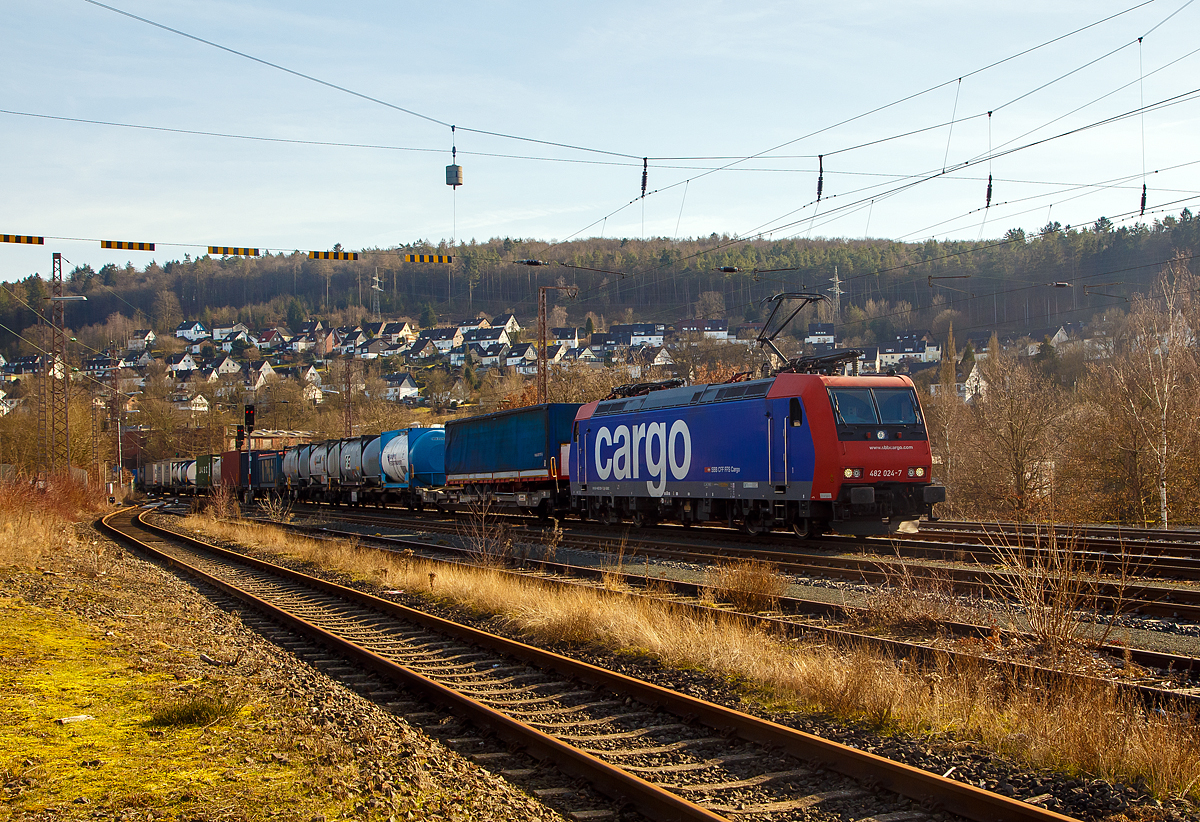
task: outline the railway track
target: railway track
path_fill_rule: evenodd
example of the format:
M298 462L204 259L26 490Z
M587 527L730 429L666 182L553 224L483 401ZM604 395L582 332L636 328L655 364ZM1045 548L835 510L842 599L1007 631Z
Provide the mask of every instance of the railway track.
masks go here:
M972 567L961 564L929 565L906 563L897 542L846 540L836 543L839 552L863 545L896 548L896 553L855 556L800 550L795 538L786 541L787 551L774 548L779 543L763 541L760 536L743 544L729 544L734 532L711 528L597 529L572 523L561 544L586 550L610 551L619 547L626 557L643 557L702 564L749 558L773 563L783 573L804 577L834 578L857 582L888 583L903 572L948 587L956 593L988 595L1015 582L1011 572L991 567ZM1127 578L1122 584L1099 578L1083 598L1097 610L1200 622L1200 588L1183 585L1153 584ZM443 518L402 516L316 506L296 506L297 513L316 512L319 516L351 523L457 534L464 529L459 522ZM533 542L544 540L545 524L538 528L527 518L515 518L514 535ZM957 547L942 549L956 554L966 549ZM1076 568L1074 573L1084 575L1085 569Z
M102 530L240 600L274 621L405 690L446 706L484 734L494 734L565 773L582 778L621 807L630 806L649 819L718 821L747 816L768 820L811 818L814 814L859 822L907 822L951 815L980 822L1061 822L1068 817L636 679L413 610L399 604L202 543L141 521L141 516L128 510L104 517ZM598 818L598 811L583 809L577 818Z
M1133 693L1151 708L1173 705L1189 710L1200 710L1200 659L1115 644L1100 646L1114 661L1125 660L1160 673L1143 675L1136 679L1113 680L1069 673L1025 663L919 643L876 636L812 621L812 617L841 619L866 610L852 606L784 596L777 599L778 616L737 612L737 617L784 638L802 637L846 648L869 647L887 657L908 659L934 670L946 662L966 665L988 658L1016 687L1021 683L1043 683L1051 679L1072 678L1084 683L1113 685ZM707 616L729 615L730 611L707 602L711 594L704 585L615 569L535 558L506 573L526 577L533 576L547 584L577 584L571 580L587 580L598 586L616 582L631 591L645 590L656 599L669 598L674 604ZM309 534L316 533L335 538L363 540L396 551L412 551L428 561L474 565L479 555L470 548L434 543L409 538L380 535L365 537L360 533L321 526L287 524L287 528ZM1030 641L1029 636L976 624L948 621L939 625L939 630L954 637L996 642ZM446 555L455 556L462 560L443 560Z

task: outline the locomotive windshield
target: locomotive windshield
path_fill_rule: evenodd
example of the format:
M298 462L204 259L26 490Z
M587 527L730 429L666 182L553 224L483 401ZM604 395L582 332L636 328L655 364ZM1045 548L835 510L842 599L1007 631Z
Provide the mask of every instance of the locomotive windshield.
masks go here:
M830 388L829 393L832 405L839 423L854 425L862 424L869 425L913 425L922 423L915 395L910 388Z

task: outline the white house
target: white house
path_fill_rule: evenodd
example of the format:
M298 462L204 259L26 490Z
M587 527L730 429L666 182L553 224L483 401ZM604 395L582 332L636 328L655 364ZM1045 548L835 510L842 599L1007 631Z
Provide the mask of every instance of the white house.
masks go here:
M192 341L198 340L202 337L210 336L209 332L205 325L199 321L186 321L179 324L175 330L175 336Z
M165 365L167 370L172 372L183 371L191 371L197 369L198 365L190 353L186 353L180 354L170 355L165 358Z
M630 338L628 345L633 346L642 345L663 346L666 329L666 325L659 323L631 323L610 325L609 335L616 335L629 334Z
M495 328L504 328L508 333L511 336L522 331L522 327L517 320L514 314L509 313L497 317L492 320L491 326Z
M524 365L532 364L536 365L538 354L536 346L531 343L520 343L510 348L504 359L504 364L509 367L518 367Z
M132 351L140 351L145 350L153 346L158 337L152 329L138 329L133 332L128 341L127 348Z
M474 343L485 347L493 344L510 345L511 341L507 331L503 328L496 328L489 327L471 330L463 333L462 339L464 343Z
M831 345L835 345L835 328L833 323L810 323L808 327L808 333L804 338L804 342L811 345L826 344Z
M558 345L566 346L568 349L579 347L579 330L577 326L573 328L550 328L548 338Z
M678 322L677 330L680 335L699 335L706 339L724 341L729 340L729 332L728 321L723 319L697 319ZM662 342L649 344L661 346Z
M236 322L234 324L221 326L213 326L211 337L216 341L221 341L232 335L235 335L240 332L244 332L248 333L250 329L243 323Z
M386 399L390 401L401 401L418 396L419 388L410 373L405 372L384 375L383 379L386 384Z
M419 335L417 345L421 339L426 339L433 343L439 353L447 353L452 349L462 345L464 338L463 332L458 327L442 328L427 329Z

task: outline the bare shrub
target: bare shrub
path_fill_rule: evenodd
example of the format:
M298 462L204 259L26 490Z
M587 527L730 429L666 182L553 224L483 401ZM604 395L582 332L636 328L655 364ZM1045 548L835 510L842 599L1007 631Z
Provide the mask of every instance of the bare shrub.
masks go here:
M542 560L548 562L552 562L556 560L557 551L562 542L564 535L560 522L557 518L552 518L552 527L543 532L543 541Z
M259 501L258 508L266 518L274 523L286 524L292 522L294 517L291 503L282 497L272 496Z
M458 533L474 562L483 567L500 567L509 563L513 555L513 540L509 524L502 519L491 500L484 497L469 504L467 516L459 520L457 527Z
M958 620L961 614L953 593L953 581L944 574L915 574L910 563L898 562L878 565L885 578L883 584L867 597L861 609L855 612L854 621L861 625L882 628L893 631L913 631L926 632L935 631L946 622Z
M712 593L714 599L728 602L739 610L753 612L777 610L780 597L785 593L787 584L774 564L748 558L731 564L722 564L706 571L706 586Z
M220 520L240 519L241 512L235 493L232 487L224 484L220 484L210 490L206 505L205 511L210 517Z
M1090 560L1079 547L1078 534L1060 536L1056 527L1037 528L1032 537L1026 538L1019 534L1013 538L1000 531L987 534L997 558L998 570L990 576L989 589L993 596L1014 606L1013 628L1031 634L1044 654L1051 659L1060 659L1069 654L1097 647L1107 641L1118 619L1126 609L1125 592L1132 570L1123 543L1117 560L1118 574L1107 579L1103 575L1102 559ZM1115 591L1115 605L1107 620L1102 620L1096 611L1097 600L1105 587Z

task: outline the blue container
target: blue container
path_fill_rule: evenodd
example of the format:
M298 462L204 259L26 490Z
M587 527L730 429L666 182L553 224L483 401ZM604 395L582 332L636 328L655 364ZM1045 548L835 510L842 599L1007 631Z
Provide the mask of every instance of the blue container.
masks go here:
M282 465L284 451L253 451L251 455L251 484L254 489L261 491L274 490L280 487L283 476Z
M415 487L439 487L446 484L445 462L446 429L440 428L411 428L384 432L381 436L380 458L382 481L385 488L396 489Z
M451 421L446 428L446 473L449 484L461 483L550 479L560 474L563 469L558 465L563 446L571 443L573 422L580 405L571 403L554 403L504 411L482 416Z

